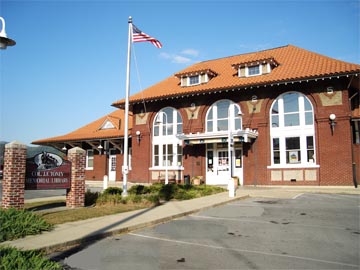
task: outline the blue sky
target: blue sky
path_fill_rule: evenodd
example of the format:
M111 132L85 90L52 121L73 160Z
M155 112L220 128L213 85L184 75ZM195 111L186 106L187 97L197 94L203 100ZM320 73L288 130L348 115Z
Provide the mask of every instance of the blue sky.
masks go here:
M156 1L94 0L62 1L58 0L16 1L0 0L0 16L5 18L7 36L18 42L16 46L0 51L0 141L19 141L28 145L35 140L66 134L115 110L111 103L125 97L126 60L127 46L128 17L132 15L134 24L144 32L162 41L163 48L158 49L150 43L136 43L133 47L135 52L132 56L131 81L131 94L138 92L196 62L282 46L290 44L344 61L360 64L359 26L360 22L360 2L347 0L309 1L305 0L287 1L196 0Z

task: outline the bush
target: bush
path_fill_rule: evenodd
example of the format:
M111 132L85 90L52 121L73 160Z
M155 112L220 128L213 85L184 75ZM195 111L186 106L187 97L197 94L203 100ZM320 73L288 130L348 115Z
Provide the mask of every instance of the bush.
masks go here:
M92 192L90 191L92 190L88 189L85 194L85 206L90 206L96 204L96 202L98 198L100 195L100 193L98 192Z
M0 242L11 240L27 236L28 235L33 235L41 233L43 231L48 231L52 229L53 225L49 224L40 216L28 211L24 210L18 210L12 208L8 209L0 209L0 222L1 226L0 235Z
M135 185L131 187L128 191L129 194L133 194L138 195L147 194L151 192L151 190L148 186L140 185Z
M177 200L187 200L192 199L198 197L199 197L198 192L195 190L189 190L181 189L175 194L174 198Z
M121 195L122 194L111 194L103 192L104 193L100 194L96 201L96 204L100 205L109 204L116 204L123 203L123 199Z
M63 267L58 263L49 260L44 257L43 253L36 251L21 251L11 247L0 247L0 269L6 270L19 269L44 270L42 269L51 270L59 270Z
M160 198L158 194L149 194L145 196L144 195L144 199L152 203L157 206L158 205L160 205Z
M108 187L108 188L104 190L102 194L118 195L121 195L123 191L123 189L119 187Z
M168 201L174 198L175 193L178 191L178 185L174 184L165 184L167 185L163 185L159 192L159 194L160 198L165 200Z

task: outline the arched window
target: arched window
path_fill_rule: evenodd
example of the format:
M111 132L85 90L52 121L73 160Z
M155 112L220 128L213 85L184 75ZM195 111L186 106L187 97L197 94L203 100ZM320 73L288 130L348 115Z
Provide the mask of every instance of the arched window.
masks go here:
M206 132L214 132L232 130L242 130L242 122L241 111L239 106L233 102L229 100L220 100L213 104L210 108L207 113L206 120Z
M303 94L295 92L291 92L280 95L274 102L271 108L270 119L271 125L270 129L272 153L272 166L284 166L288 167L295 166L308 166L315 165L315 140L314 117L312 104L310 102Z
M180 113L175 109L170 107L166 107L158 112L154 119L153 126L153 167L182 167L182 142L175 136L182 133L182 119Z

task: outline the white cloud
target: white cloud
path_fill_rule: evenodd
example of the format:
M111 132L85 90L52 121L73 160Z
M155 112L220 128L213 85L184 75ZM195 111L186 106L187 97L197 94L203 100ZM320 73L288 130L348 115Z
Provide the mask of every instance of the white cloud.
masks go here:
M198 51L194 49L186 49L181 52L182 54L191 56L196 57L199 55L199 51Z
M192 62L192 59L177 54L161 53L160 52L160 56L161 58L170 60L172 63L183 64L184 64Z

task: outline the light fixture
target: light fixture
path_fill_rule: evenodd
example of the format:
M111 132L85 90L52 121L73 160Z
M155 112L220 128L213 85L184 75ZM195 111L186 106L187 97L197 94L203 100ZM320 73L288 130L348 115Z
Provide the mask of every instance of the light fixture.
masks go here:
M334 114L330 114L329 117L330 122L329 122L330 124L332 135L334 134L334 130L336 125L335 118L336 120L336 115Z
M138 131L136 131L136 136L138 137L136 137L138 145L139 143L140 145L141 137L141 133L138 129Z
M68 150L67 149L65 143L62 149L64 151Z
M5 21L3 17L0 17L0 20L2 24L2 27L0 33L0 49L6 49L8 45L9 46L13 46L17 43L15 41L7 37L7 35L5 29Z

